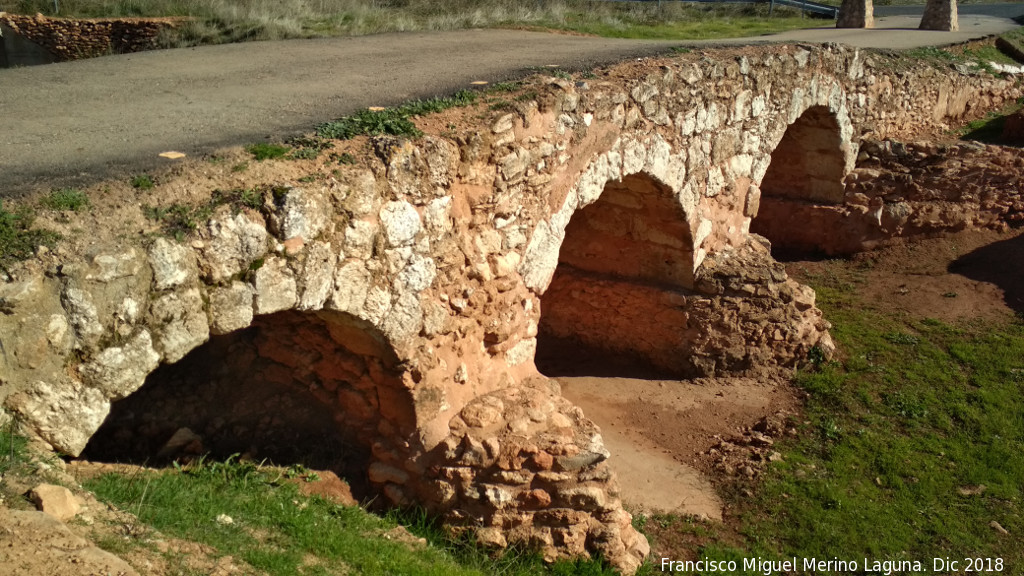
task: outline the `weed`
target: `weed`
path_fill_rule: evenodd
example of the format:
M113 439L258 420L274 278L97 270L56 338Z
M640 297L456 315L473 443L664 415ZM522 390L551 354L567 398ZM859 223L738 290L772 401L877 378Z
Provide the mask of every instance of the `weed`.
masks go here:
M234 173L238 173L246 171L249 167L248 162L242 162L232 166L231 171Z
M131 183L132 187L136 189L143 190L147 190L151 189L156 185L150 176L145 174L140 174L142 175L137 175L132 178Z
M330 157L331 160L339 164L344 165L352 165L356 164L356 158L351 154L347 152L339 154L332 154Z
M149 219L160 222L164 232L180 241L188 234L195 230L199 224L206 221L212 214L213 206L209 205L194 207L176 203L167 207L151 206L143 206L143 213Z
M417 137L423 134L410 119L414 117L440 112L450 108L469 105L477 101L477 92L463 90L449 97L434 98L407 103L395 108L390 108L383 110L361 110L350 116L319 125L316 130L319 137L345 140L361 135L387 135L411 137Z
M293 148L292 152L288 155L289 158L299 160L309 160L316 159L322 151L330 147L330 143L322 139L318 138L299 137L289 141L289 145Z
M14 263L32 257L40 246L53 247L59 238L59 234L49 231L32 229L34 214L30 209L22 207L12 212L5 209L0 200L0 270L5 270Z
M44 207L48 209L60 211L78 211L83 209L89 207L90 203L88 196L83 192L74 188L53 189L49 195L40 200L40 204Z
M260 161L283 158L291 151L290 147L282 145L266 143L258 143L246 146L245 149L256 161Z

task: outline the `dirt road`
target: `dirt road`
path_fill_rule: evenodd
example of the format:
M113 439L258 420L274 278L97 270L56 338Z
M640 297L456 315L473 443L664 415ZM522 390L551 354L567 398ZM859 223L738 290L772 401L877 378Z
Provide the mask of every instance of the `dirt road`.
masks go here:
M111 56L90 60L0 71L0 197L14 197L40 189L95 181L102 178L141 172L167 162L156 155L173 149L193 156L227 145L243 144L311 131L314 125L371 105L391 105L410 99L454 92L476 80L498 81L526 74L531 68L555 64L570 70L663 52L684 42L622 40L503 30L470 30L449 32L392 34L350 38L249 43ZM897 16L894 25L880 18L876 30L838 31L833 28L792 32L769 39L777 41L844 41L852 44L898 48L957 42L1014 28L1012 20L982 16L961 17L961 33L884 30L887 26L906 27L913 17ZM769 38L716 41L718 44L749 43Z

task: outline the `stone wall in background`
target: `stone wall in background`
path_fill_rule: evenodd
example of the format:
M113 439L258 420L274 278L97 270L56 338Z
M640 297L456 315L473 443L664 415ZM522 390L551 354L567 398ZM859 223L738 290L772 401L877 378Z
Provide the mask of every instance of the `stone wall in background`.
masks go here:
M50 53L57 62L122 53L130 53L159 48L158 39L163 31L177 26L184 20L180 18L167 18L145 19L133 18L111 19L76 19L52 18L39 14L28 16L0 12L0 24Z

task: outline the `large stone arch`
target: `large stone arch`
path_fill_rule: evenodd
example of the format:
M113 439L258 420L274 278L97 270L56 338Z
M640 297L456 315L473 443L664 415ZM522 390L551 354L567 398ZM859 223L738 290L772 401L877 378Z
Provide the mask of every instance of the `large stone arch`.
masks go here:
M640 173L609 182L596 200L575 212L565 230L565 236L559 250L558 265L551 282L541 299L538 354L551 356L550 350L561 348L573 349L576 357L589 356L591 360L610 354L633 357L666 371L686 372L689 367L685 357L688 335L687 315L680 305L694 286L694 245L690 221L670 188L648 175Z
M90 440L83 454L92 459L155 463L182 455L183 441L197 443L186 450L223 457L238 453L283 464L299 463L342 470L357 485L364 486L368 476L379 492L395 491L395 474L382 473L386 468L400 469L408 454L397 448L416 433L412 393L403 386L396 354L382 334L364 321L338 311L304 312L290 310L255 317L249 327L216 335L175 362L162 365L148 375L142 387L123 398L114 399L109 416Z

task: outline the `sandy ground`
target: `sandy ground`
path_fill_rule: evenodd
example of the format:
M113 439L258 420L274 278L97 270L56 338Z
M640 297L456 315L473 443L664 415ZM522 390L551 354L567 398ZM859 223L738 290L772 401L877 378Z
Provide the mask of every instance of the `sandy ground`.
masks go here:
M794 407L797 401L792 390L782 382L767 382L738 378L683 381L578 376L557 378L566 397L581 407L587 415L600 426L622 489L622 499L629 510L647 513L677 513L722 520L722 503L706 473L699 468L698 456L710 448L718 437L736 435L766 415Z
M737 436L763 418L799 410L799 394L781 378L763 381L741 378L687 380L640 379L611 376L630 372L627 366L575 366L567 363L546 366L561 384L563 393L600 426L614 467L619 477L624 502L630 511L646 513L680 513L722 521L724 504L715 491L721 473L708 466L707 451L719 440ZM886 314L920 318L936 318L946 322L981 321L1000 322L1024 311L1024 279L1017 264L1024 262L1024 232L976 231L906 243L855 256L852 260L796 260L786 263L789 273L802 282L825 276L853 284L868 307Z
M26 68L0 69L0 143L0 199L67 185L83 186L107 177L121 178L166 164L157 154L172 150L196 156L218 148L311 132L315 125L369 106L389 106L412 99L452 93L482 79L491 82L524 76L537 67L555 65L572 71L664 52L677 45L700 46L765 42L843 42L851 45L898 49L959 42L1012 29L1016 24L1007 18L965 15L960 19L961 33L918 31L916 16L878 18L875 30L810 29L766 37L700 42L623 40L506 30L470 30L430 33L387 34L352 38L249 43L147 52Z

